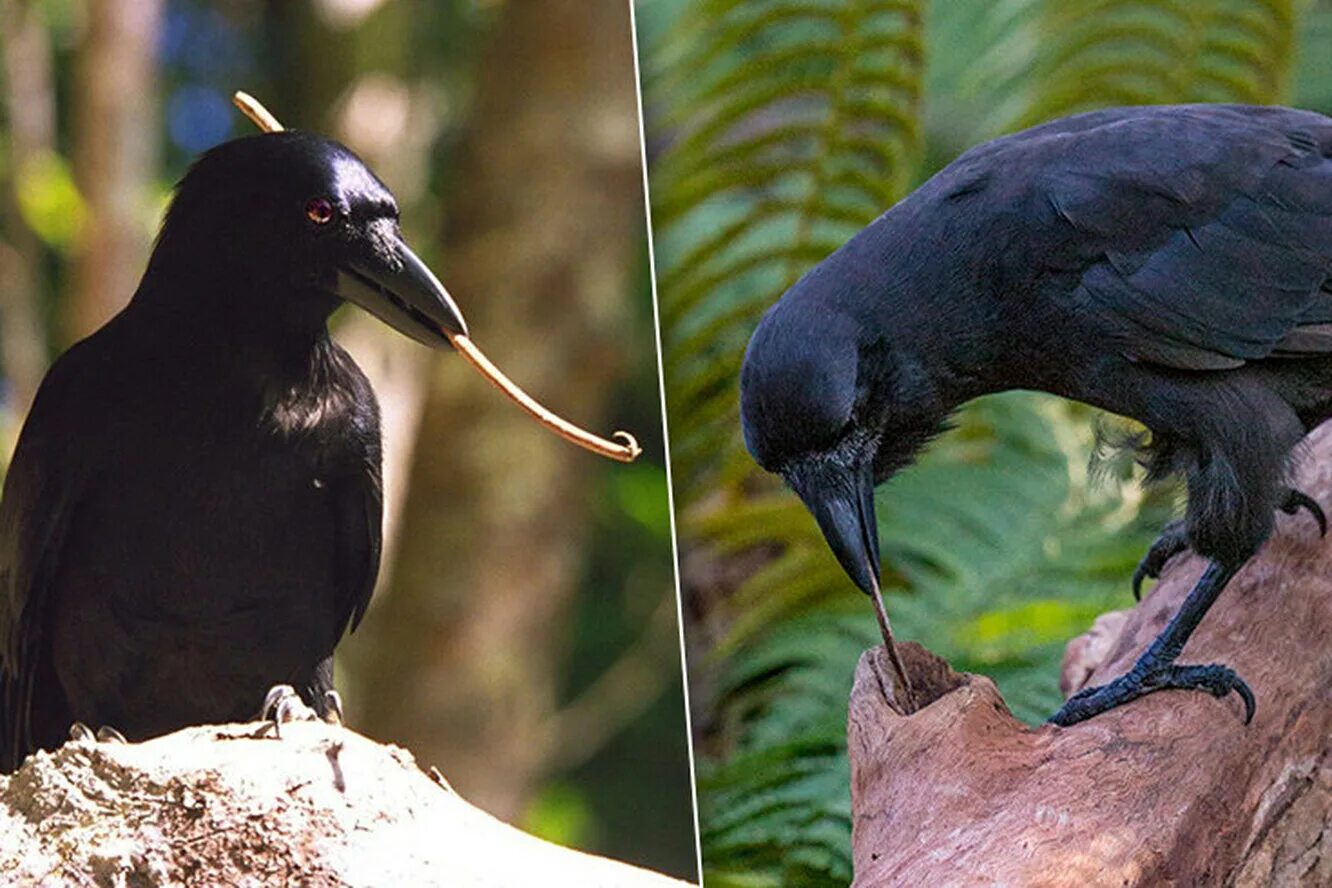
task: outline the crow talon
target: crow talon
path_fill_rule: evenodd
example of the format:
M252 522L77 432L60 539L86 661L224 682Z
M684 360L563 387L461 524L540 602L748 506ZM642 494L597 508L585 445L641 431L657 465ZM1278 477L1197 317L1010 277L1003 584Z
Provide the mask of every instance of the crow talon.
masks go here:
M69 741L75 743L127 743L128 741L121 732L111 726L101 726L95 731L83 722L74 722L69 729Z
M128 742L125 736L119 731L112 727L104 725L98 728L95 735L98 742L107 743L115 743L124 744Z
M1256 709L1255 697L1246 682L1231 668L1218 664L1204 665L1172 665L1157 675L1148 677L1149 690L1172 689L1201 690L1219 699L1223 698L1233 691L1242 699L1245 707L1245 724L1250 724Z
M1195 690L1205 692L1219 699L1223 698L1233 691L1241 698L1245 708L1244 724L1250 724L1256 709L1255 697L1247 684L1233 669L1219 664L1203 665L1180 665L1170 664L1145 673L1134 670L1104 685L1085 689L1070 697L1048 721L1059 726L1068 726L1157 691L1166 690Z
M260 719L272 724L275 737L281 738L281 725L297 721L316 721L318 717L291 685L279 684L271 688L266 694L260 714Z
M1298 490L1292 488L1287 491L1286 496L1279 509L1286 514L1295 515L1301 509L1307 510L1317 523L1320 531L1320 536L1326 536L1328 527L1326 515L1317 501Z
M340 726L344 725L344 713L342 701L339 693L335 690L331 689L324 692L325 709L322 717L325 722Z
M1132 590L1135 601L1141 601L1142 596L1141 587L1144 580L1148 578L1155 579L1159 576L1159 573L1152 573L1149 568L1141 560L1140 563L1136 566L1132 575Z
M1144 555L1132 574L1132 587L1135 600L1141 600L1141 587L1145 578L1157 579L1169 560L1176 555L1188 549L1187 535L1182 521L1171 521L1163 530L1161 534Z
M259 713L259 720L270 720L270 716L275 714L275 709L283 698L296 693L292 686L285 684L279 684L270 688L265 697Z

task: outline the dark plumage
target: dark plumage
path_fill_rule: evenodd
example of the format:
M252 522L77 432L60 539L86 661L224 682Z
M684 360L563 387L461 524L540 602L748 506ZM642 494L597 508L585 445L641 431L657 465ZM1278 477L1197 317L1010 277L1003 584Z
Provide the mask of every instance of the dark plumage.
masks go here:
M782 474L809 507L849 575L878 603L872 488L911 460L958 405L981 394L1012 389L1044 390L1138 419L1149 428L1152 478L1178 473L1187 481L1188 510L1144 559L1137 582L1187 545L1212 563L1180 613L1128 676L1072 698L1053 720L1068 724L1153 690L1176 687L1240 693L1252 709L1249 688L1228 668L1176 666L1173 660L1222 587L1272 533L1274 510L1306 508L1324 522L1318 505L1287 487L1290 451L1307 431L1332 413L1332 118L1286 108L1197 105L1111 109L1059 120L972 148L804 276L766 315L750 342L741 379L742 421L748 447L762 467Z
M271 685L289 683L321 713L330 706L332 652L341 635L361 618L375 583L381 544L380 430L376 398L356 364L327 336L326 319L347 298L425 343L446 345L441 326L463 333L462 320L445 291L400 239L394 197L349 150L318 137L288 131L229 142L205 154L181 181L141 284L127 309L55 362L41 387L7 473L0 512L0 770L11 770L30 750L62 743L74 721L114 728L134 740L188 725L253 717Z

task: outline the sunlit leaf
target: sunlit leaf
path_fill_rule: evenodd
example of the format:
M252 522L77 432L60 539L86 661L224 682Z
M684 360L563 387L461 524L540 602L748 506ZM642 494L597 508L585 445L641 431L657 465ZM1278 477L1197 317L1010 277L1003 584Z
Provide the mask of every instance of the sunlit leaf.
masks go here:
M72 245L81 230L85 215L84 203L72 177L69 165L60 155L45 151L29 159L16 172L16 188L19 210L26 224L44 241L53 247L63 250Z

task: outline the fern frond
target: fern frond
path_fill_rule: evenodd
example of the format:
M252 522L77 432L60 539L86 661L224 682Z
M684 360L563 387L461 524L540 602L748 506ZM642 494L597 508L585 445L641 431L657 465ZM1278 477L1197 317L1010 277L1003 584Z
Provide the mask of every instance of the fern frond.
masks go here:
M1036 26L1042 39L1027 81L1041 88L1013 128L1118 102L1133 103L1212 102L1275 103L1287 98L1296 38L1297 0L1098 0L1077 4L1046 2Z
M918 109L922 71L922 3L911 0L810 0L758 3L741 0L702 0L689 6L656 53L669 61L653 73L648 90L669 96L663 120L676 137L653 167L653 216L658 238L658 268L667 373L673 380L668 397L673 431L684 443L673 451L677 477L686 488L712 481L738 442L726 435L721 448L689 443L698 434L710 435L736 415L738 353L761 312L785 287L898 198L913 175L921 138Z

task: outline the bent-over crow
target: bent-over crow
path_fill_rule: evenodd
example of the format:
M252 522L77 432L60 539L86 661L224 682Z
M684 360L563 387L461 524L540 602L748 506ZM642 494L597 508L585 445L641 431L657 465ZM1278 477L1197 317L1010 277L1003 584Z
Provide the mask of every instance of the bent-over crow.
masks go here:
M1274 530L1274 511L1306 509L1324 526L1319 505L1288 485L1291 450L1306 432L1332 413L1332 118L1278 107L1195 105L1104 110L1062 119L989 142L968 151L806 274L768 311L750 341L741 376L742 423L747 446L761 467L781 474L807 505L846 572L876 605L890 656L893 648L878 588L879 560L872 488L911 461L959 404L983 394L1016 388L1049 392L1137 419L1151 431L1141 454L1153 479L1182 474L1187 486L1188 508L1143 558L1134 586L1187 546L1210 562L1183 606L1127 675L1073 696L1051 720L1065 726L1151 692L1173 688L1240 694L1251 718L1254 696L1231 668L1175 663L1190 635L1226 584Z

